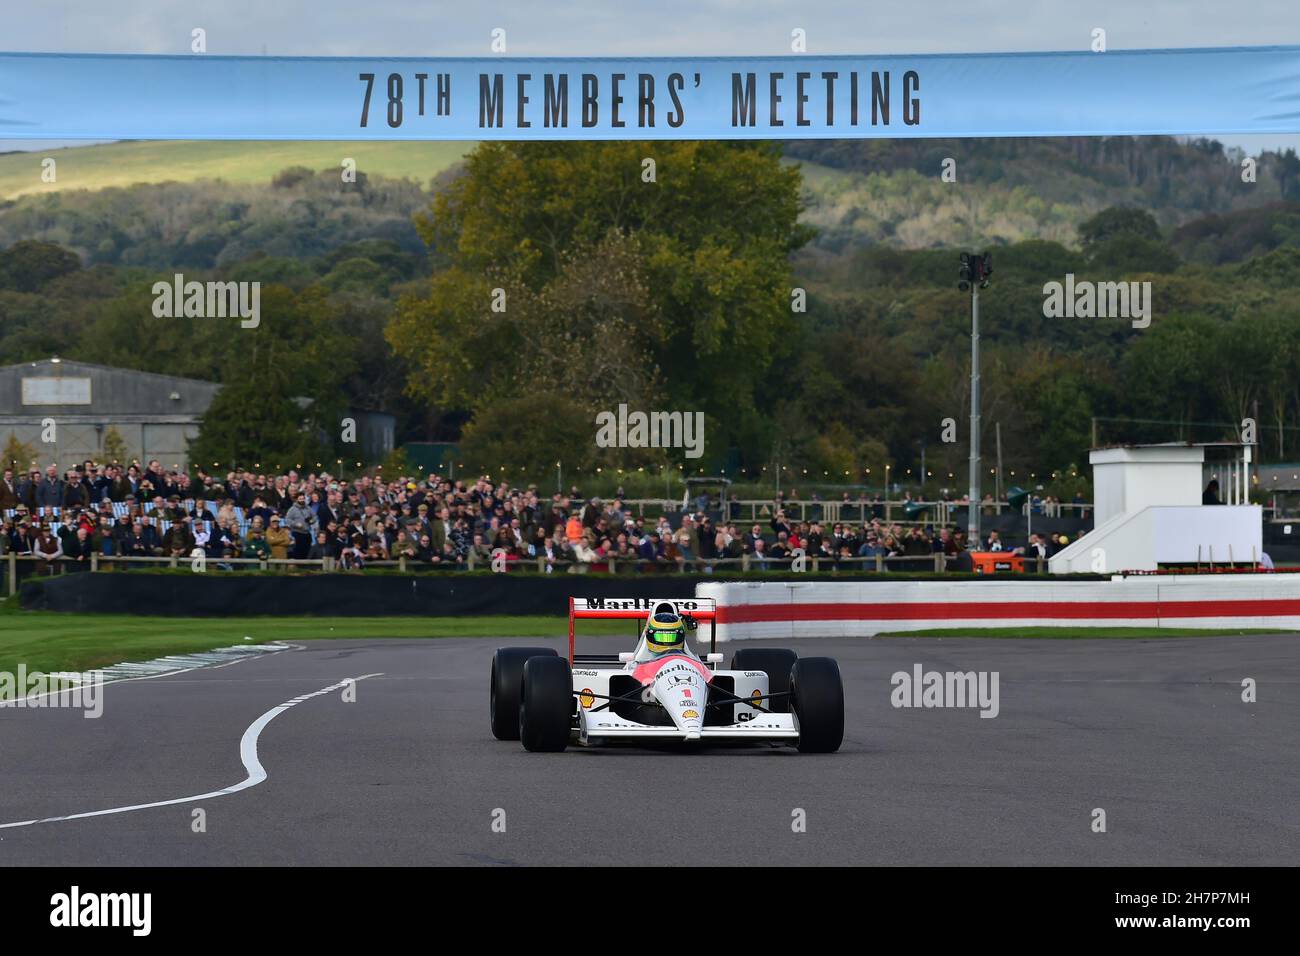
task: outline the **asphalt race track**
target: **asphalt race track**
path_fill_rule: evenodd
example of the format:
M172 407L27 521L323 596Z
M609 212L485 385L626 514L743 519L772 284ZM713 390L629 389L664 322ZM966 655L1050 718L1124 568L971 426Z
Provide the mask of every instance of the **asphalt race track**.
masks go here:
M100 720L70 709L0 709L0 825L175 800L183 802L97 816L0 828L0 862L7 865L752 864L1289 864L1300 860L1300 802L1294 796L1300 759L1300 642L1282 635L1146 640L847 639L793 642L800 654L837 656L847 685L847 737L839 754L812 757L766 746L698 751L572 748L562 755L532 754L490 735L487 711L488 661L495 646L534 640L322 641L238 664L108 686ZM895 709L890 675L919 663L927 670L999 672L1000 714L985 720L973 709ZM348 703L339 688L301 700L263 724L255 748L267 779L229 794L218 793L250 779L240 748L255 722L283 703L365 675ZM625 649L626 639L589 638L582 649L609 652ZM1242 679L1258 681L1258 702L1242 703ZM1094 807L1106 811L1106 833L1092 832ZM806 814L806 832L792 832L795 808ZM206 832L193 830L195 808L205 811ZM504 810L505 833L492 829L497 809Z

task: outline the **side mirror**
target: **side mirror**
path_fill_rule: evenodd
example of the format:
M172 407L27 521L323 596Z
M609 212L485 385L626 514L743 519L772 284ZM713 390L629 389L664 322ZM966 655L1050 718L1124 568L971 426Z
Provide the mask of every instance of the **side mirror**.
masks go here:
M706 655L706 661L709 663L721 663L724 659L724 654L717 652L713 652Z
M620 652L618 656L619 662L626 663L633 661L635 654L634 652Z

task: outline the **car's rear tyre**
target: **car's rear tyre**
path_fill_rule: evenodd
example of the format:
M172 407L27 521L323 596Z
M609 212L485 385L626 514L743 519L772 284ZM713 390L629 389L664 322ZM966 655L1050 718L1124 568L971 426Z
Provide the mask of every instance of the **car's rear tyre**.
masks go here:
M539 647L511 647L498 649L493 656L490 685L490 713L492 734L499 740L518 740L520 731L519 712L524 665L528 659L535 657L556 657L557 653L553 648Z
M831 657L799 658L793 669L791 676L791 698L792 708L799 725L798 751L806 753L828 753L837 751L843 741L844 725L844 704L843 685L837 662Z
M520 738L527 751L556 752L564 750L569 741L574 703L571 669L566 658L552 657L532 657L525 663L522 684L522 697L519 710Z
M790 687L790 675L798 658L795 651L781 648L742 648L733 653L731 669L739 671L762 671L768 675L769 683L769 694L788 694ZM773 713L790 713L789 696L780 696L763 702L763 706Z

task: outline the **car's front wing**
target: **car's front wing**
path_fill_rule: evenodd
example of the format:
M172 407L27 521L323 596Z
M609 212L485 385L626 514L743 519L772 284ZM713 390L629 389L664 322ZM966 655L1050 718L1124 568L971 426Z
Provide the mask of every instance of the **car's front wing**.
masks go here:
M684 732L672 726L654 726L627 720L608 710L590 712L580 709L578 732L578 741L585 744L597 739L636 738L686 739ZM722 726L704 726L700 732L702 739L730 738L739 740L792 739L800 737L794 715L783 713L764 714L749 720Z

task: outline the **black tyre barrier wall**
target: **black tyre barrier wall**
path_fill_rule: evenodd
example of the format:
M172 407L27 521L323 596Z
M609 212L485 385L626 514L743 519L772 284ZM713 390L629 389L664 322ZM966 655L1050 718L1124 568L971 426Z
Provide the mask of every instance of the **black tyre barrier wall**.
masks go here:
M696 584L705 581L845 581L847 577L824 574L721 576L678 574L637 576L468 574L387 575L319 574L297 576L266 574L231 575L100 572L62 575L23 582L19 602L24 609L90 613L113 613L188 617L214 617L264 615L304 616L469 615L566 615L568 597L693 598ZM890 574L853 579L901 580L904 575ZM1052 580L1031 575L1017 575L1017 580Z
M361 576L344 574L215 576L211 575L162 575L131 572L66 575L23 584L20 601L22 608L70 612L125 613L189 617L265 615L308 616L370 616L403 615L444 616L491 614L566 615L568 597L693 597L697 577L684 575L620 578L568 575L526 577L497 574L404 576L392 575Z

